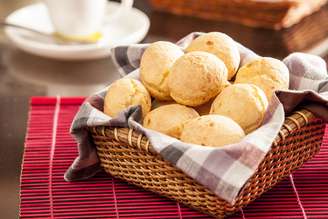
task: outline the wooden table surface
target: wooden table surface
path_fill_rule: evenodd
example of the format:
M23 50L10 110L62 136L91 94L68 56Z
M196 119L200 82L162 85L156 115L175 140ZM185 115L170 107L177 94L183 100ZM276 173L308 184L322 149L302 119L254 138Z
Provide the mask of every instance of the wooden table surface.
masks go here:
M20 164L22 155L28 109L28 104L30 96L51 96L55 95L68 96L87 96L103 87L119 77L109 57L103 59L91 61L67 62L51 60L27 54L13 47L5 36L2 30L0 30L0 104L1 108L0 117L0 206L1 218L17 218L18 213ZM177 16L165 13L153 12L145 0L138 0L134 5L147 13L151 20L151 26L149 32L143 42L150 42L162 40L176 41L187 34L194 31L219 31L224 32L261 55L282 58L294 51L302 51L320 55L328 61L328 6L304 20L300 23L286 30L277 31L245 27L237 24L202 20L195 18ZM0 19L4 19L9 13L18 8L36 1L30 0L0 0Z

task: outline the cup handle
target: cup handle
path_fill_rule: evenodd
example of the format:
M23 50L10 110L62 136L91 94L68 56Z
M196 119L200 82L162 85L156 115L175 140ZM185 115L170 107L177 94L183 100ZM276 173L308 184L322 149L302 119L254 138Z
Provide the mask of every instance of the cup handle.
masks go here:
M107 17L106 21L109 22L111 22L116 19L121 15L125 13L126 11L130 10L133 6L134 0L121 0L121 4L119 8L112 15L108 16Z

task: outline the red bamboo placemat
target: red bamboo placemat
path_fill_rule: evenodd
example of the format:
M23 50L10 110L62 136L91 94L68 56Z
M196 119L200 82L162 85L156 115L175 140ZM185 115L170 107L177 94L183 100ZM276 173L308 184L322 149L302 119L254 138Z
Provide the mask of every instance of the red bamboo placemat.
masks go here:
M91 179L81 182L68 183L63 180L63 175L65 171L77 155L76 143L69 134L69 128L73 118L84 98L34 97L31 101L22 167L21 182L21 189L20 218L27 218L137 218L150 219L163 218L167 219L172 218L184 219L189 218L210 218L210 217L152 193L111 177L101 172ZM230 217L235 219L278 218L282 219L297 218L328 218L328 126L320 153L312 160L306 163L303 167L270 191L265 194L238 214Z

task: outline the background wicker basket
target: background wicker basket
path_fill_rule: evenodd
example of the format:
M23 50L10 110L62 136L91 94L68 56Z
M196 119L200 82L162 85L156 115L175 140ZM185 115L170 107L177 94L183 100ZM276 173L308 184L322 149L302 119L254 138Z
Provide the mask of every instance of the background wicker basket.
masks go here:
M279 29L289 27L298 22L304 17L314 12L327 2L327 0L264 0L206 0L205 3L201 0L150 0L150 4L155 10L164 11L180 15L185 15L199 17L207 19L230 21L243 24L249 26Z
M271 188L286 176L299 167L306 161L310 159L319 151L324 131L325 125L320 119L316 119L313 114L305 110L301 110L286 118L283 126L275 140L270 151L259 166L257 171L244 186L237 198L235 204L231 205L218 197L206 188L199 184L156 154L147 138L141 134L126 128L119 128L115 129L103 126L93 128L90 130L97 148L97 152L102 166L108 174L122 179L128 182L160 194L203 212L219 218L234 213L254 200L263 193Z

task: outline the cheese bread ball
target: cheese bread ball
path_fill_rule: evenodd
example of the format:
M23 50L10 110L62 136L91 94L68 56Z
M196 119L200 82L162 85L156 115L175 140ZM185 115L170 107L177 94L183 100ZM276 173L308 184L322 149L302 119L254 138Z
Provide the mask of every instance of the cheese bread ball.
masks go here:
M202 35L193 40L186 50L187 52L196 51L205 51L214 54L224 62L227 68L228 72L228 80L230 80L236 73L238 69L240 62L240 55L236 43L227 35L223 33L217 32L211 32Z
M169 105L164 105L157 108L148 113L145 117L143 123L144 127L155 130L164 134L177 138L181 137L180 136L183 125L183 123L191 119L198 117L199 115L194 109L178 104L167 104Z
M171 100L170 94L168 88L167 82L167 78L170 72L170 68L176 60L178 58L184 54L182 50L176 45L170 42L158 41L159 42L152 43L145 51L142 56L140 64L140 77L142 82L145 86L152 96L159 100Z
M255 85L251 84L234 84L224 89L215 99L212 104L210 112L212 114L217 114L229 117L239 124L247 134L260 126L263 120L266 110L268 106L268 101L263 91Z
M134 79L123 78L116 81L108 88L104 101L104 113L112 117L116 116L122 111L130 106L136 105L140 105L142 109L142 113L144 117L151 109L151 98L148 92L144 86L139 81Z
M196 106L204 104L212 98L219 94L219 93L227 83L227 69L222 61L212 54L205 52L196 51L185 54L176 61L172 67L168 79L168 84L171 97L178 103L189 106Z
M284 90L288 89L289 85L289 71L285 64L279 60L273 58L265 57L260 57L262 58L255 59L239 69L238 74L237 72L235 83L248 83L253 84L257 86L263 90L267 97L269 101L270 101L273 94L275 90Z
M243 129L235 122L231 119L227 117L219 115L206 115L188 121L184 124L182 132L180 138L183 142L196 144L206 146L219 147L230 144L237 143L245 136Z

